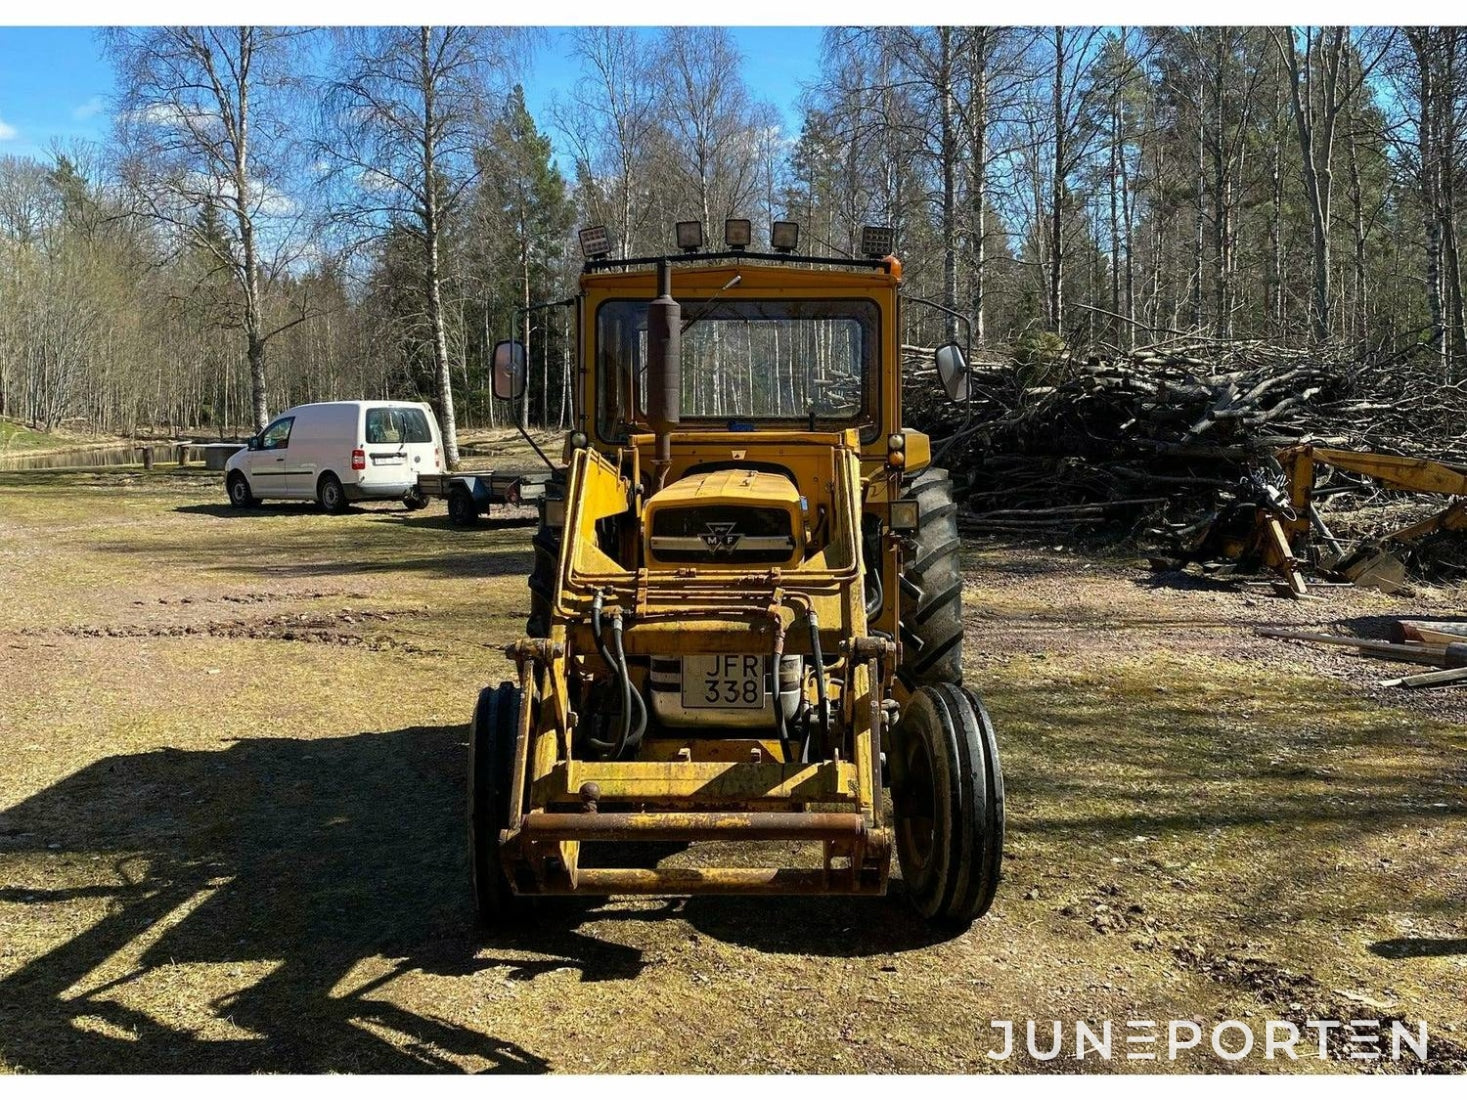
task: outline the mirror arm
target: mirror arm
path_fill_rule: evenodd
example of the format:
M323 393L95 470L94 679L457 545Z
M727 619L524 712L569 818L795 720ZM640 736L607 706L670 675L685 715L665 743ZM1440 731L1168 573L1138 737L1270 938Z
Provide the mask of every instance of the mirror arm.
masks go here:
M912 295L902 295L906 299L926 305L950 316L962 322L965 336L964 347L966 368L969 373L964 402L964 415L962 420L948 437L940 442L932 453L932 461L936 462L941 460L952 446L964 433L974 417L974 387L971 376L972 348L972 323L971 318L944 304L933 300Z
M545 454L522 424L522 417L517 414L514 418L516 429L519 433L532 448L551 473L555 473L557 468ZM515 312L514 323L516 330L522 315L541 309L574 302L573 298L558 302L542 303L518 307ZM522 386L518 404L522 405L528 401L528 386L529 374L528 349L526 349L525 382Z

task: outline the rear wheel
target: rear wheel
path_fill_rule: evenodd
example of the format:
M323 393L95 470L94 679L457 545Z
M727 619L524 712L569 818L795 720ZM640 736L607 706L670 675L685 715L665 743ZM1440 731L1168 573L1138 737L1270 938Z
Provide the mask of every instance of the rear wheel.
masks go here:
M975 694L955 684L920 686L909 699L892 736L890 760L897 855L909 898L923 916L941 924L965 926L984 914L991 904L999 881L1004 831L1004 792L996 742L989 717Z
M331 514L340 514L346 511L348 504L342 484L334 474L327 473L320 478L317 488L317 500L323 510Z
M412 488L406 493L403 499L404 505L408 511L417 511L426 508L429 502L427 498L420 489Z
M960 544L951 480L946 469L928 467L906 481L903 498L917 500L920 524L914 538L917 547L905 565L901 582L902 598L900 633L903 656L897 673L909 689L921 684L962 683L962 626Z
M548 637L554 602L554 591L561 548L561 530L541 524L532 541L534 553L534 565L528 580L531 607L526 626L527 634L532 637Z
M452 524L461 527L471 527L477 524L479 516L478 508L470 491L461 484L451 490L448 499L448 511Z
M499 856L499 833L508 826L514 803L511 788L516 729L521 693L517 686L507 681L495 688L485 687L479 695L469 733L468 786L468 829L472 884L478 918L486 926L507 923L523 913L528 901L513 892Z
M253 494L246 478L243 474L236 471L230 474L227 483L227 491L231 505L236 508L246 508L251 507L258 503L257 499Z

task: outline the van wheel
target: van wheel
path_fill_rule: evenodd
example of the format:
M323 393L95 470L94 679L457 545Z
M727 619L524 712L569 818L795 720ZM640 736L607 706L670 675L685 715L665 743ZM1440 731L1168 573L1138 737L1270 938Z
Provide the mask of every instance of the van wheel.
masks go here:
M236 472L230 475L227 484L227 492L231 505L236 508L250 508L259 502L252 492L247 480L243 474Z
M327 473L319 480L317 488L317 500L322 509L331 514L340 514L346 511L348 503L342 486L338 478L333 474Z
M469 491L461 485L453 488L448 496L448 512L453 525L461 527L471 527L477 524L479 517L478 507Z
M404 505L408 511L417 511L426 508L429 502L427 498L420 489L415 488L409 490L404 497L403 501Z

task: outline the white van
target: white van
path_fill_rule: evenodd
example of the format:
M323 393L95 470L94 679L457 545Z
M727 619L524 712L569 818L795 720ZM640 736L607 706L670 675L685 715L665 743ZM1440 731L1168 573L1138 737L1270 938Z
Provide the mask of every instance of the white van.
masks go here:
M418 492L418 474L443 474L442 439L436 419L429 404L394 401L346 401L300 405L281 414L226 462L226 487L231 504L242 509L264 498L315 499L327 512L342 513L350 502L368 499L401 499L410 510L424 507L428 501Z

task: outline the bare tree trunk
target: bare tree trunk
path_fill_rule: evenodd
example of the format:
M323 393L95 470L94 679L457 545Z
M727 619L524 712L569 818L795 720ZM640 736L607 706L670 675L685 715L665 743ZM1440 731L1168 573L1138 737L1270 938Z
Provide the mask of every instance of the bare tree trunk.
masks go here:
M423 116L422 141L425 197L423 217L425 260L425 286L436 376L440 402L439 421L444 444L444 457L448 466L457 467L459 455L451 376L441 296L440 241L441 230L437 179L435 173L435 86L430 57L430 27L421 27L420 32L420 68L422 84Z
M1064 111L1064 78L1065 68L1064 39L1065 29L1062 25L1054 28L1055 42L1055 66L1053 78L1053 120L1055 128L1051 200L1049 309L1051 330L1063 336L1063 311L1064 247L1063 224L1067 127Z

